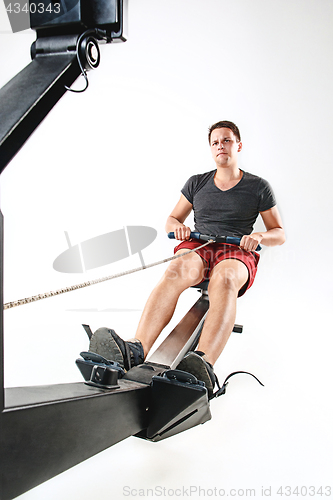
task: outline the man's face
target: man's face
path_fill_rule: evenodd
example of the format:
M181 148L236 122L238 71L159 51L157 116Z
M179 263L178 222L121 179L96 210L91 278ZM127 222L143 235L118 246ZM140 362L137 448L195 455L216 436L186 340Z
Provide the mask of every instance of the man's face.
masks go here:
M227 167L237 163L237 156L238 152L242 150L242 143L237 141L237 139L231 129L225 128L218 128L213 130L211 134L211 148L212 156L217 166Z

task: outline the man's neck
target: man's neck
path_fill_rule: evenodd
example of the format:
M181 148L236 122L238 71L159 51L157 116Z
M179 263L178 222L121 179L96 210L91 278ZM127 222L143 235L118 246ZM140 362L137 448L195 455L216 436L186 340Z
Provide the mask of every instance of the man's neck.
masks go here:
M239 180L242 176L242 172L238 167L236 164L235 166L223 167L221 167L217 166L217 170L215 176L215 180L222 182L228 182L236 180Z

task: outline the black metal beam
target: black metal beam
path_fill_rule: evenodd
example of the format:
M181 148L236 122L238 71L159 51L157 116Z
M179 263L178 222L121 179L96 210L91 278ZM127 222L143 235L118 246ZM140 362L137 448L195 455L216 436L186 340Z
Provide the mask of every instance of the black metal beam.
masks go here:
M36 56L34 60L0 90L0 174L37 127L66 91L65 85L70 87L80 74L80 69L76 59L75 46L76 37L68 37L68 45L74 45L74 51L63 53Z
M147 414L146 409L149 405L150 389L149 385L121 379L116 390L106 390L94 388L81 383L5 389L6 408L0 416L1 434L0 438L1 484L0 496L1 500L9 500L53 477L120 441L147 428Z

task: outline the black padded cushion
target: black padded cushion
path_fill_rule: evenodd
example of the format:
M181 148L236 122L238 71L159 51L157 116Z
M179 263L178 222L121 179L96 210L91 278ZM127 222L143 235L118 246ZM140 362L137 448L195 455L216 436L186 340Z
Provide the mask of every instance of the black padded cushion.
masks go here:
M195 288L203 290L207 290L209 282L209 279L205 279L204 281L198 284L191 287L191 288Z

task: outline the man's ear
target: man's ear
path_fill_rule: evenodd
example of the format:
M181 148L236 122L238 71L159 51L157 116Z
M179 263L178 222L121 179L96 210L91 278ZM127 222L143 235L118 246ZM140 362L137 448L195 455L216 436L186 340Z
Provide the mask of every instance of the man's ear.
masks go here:
M238 150L236 151L240 152L242 149L242 142L239 142L238 145Z

